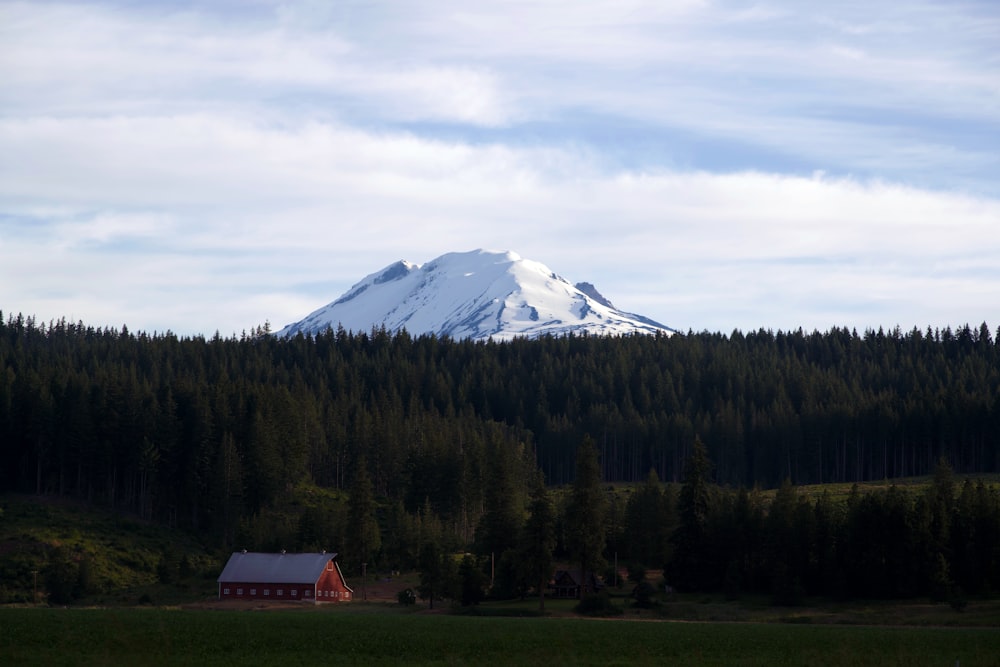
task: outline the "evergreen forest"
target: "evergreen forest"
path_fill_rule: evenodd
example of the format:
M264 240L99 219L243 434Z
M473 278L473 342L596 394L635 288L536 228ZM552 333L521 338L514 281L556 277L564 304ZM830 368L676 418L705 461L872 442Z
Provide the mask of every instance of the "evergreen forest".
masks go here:
M1000 329L993 336L987 324L932 330L712 333L617 337L573 336L504 342L459 341L378 330L276 339L265 326L230 338L148 333L0 315L0 492L66 497L187 530L217 549L337 548L349 568L361 562L433 572L449 566L441 553L466 550L497 562L495 588L522 595L544 578L553 555L591 571L607 566L611 557L659 569L678 590L761 591L789 603L811 594L895 597L1000 590L1000 500L995 486L954 478L1000 473ZM933 475L929 490L917 492L894 486L840 500L802 495L800 485L885 480ZM428 576L430 600L441 595ZM759 489L779 489L766 499Z

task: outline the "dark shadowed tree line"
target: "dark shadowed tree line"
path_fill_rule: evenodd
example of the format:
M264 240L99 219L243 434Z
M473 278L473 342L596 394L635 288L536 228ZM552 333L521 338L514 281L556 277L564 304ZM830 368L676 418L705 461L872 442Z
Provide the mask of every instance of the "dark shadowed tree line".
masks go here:
M60 321L44 325L21 316L0 318L0 490L73 497L193 531L213 545L261 548L315 548L336 545L350 565L375 562L387 569L425 564L443 578L427 582L431 599L461 567L441 555L468 548L496 591L519 596L537 588L540 555L551 543L554 556L585 570L603 568L614 554L655 567L668 563L682 587L754 591L789 581L785 595L851 589L863 580L884 595L919 593L929 574L969 591L995 584L988 547L959 548L957 534L982 535L995 498L989 488L954 489L935 502L900 489L855 497L845 505L800 497L794 485L932 474L942 459L958 473L988 473L1000 470L1000 347L987 326L931 331L742 332L612 338L581 336L495 343L329 330L317 336L276 339L261 329L236 337L183 337L94 328ZM891 576L857 575L844 563L892 563L893 553L872 551L860 533L898 534L911 547L919 542L922 556ZM722 489L776 487L789 480L767 508L757 492ZM600 486L609 482L641 483L626 500ZM540 480L572 489L548 498ZM978 507L975 521L963 523L962 502ZM663 482L678 482L689 479L679 492L665 492Z
M787 480L770 499L755 491L723 489L707 481L708 463L703 447L697 443L680 495L676 518L663 511L662 522L678 521L671 537L671 551L664 554L665 571L666 581L681 591L723 591L732 598L745 593L767 593L778 604L798 604L806 596L882 599L924 597L961 604L967 594L995 593L1000 587L1000 488L969 478L958 484L947 461L940 460L931 484L916 491L894 485L861 493L855 484L846 499L834 500L826 493L815 498L803 494Z

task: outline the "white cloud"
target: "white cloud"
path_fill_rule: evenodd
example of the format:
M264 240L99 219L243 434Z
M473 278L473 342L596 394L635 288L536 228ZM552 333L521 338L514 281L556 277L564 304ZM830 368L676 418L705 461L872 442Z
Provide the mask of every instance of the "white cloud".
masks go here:
M164 4L0 3L0 305L6 310L180 332L240 331L269 319L277 326L300 317L365 275L399 258L423 262L447 251L485 247L514 250L574 280L590 280L620 306L682 328L940 325L988 318L1000 292L991 268L1000 264L999 64L992 55L1000 36L998 18L982 9L909 2L883 6L832 6L805 14L797 3L633 2L481 4L261 3L236 11L205 4L181 11ZM634 146L648 153L631 165L613 155Z
M492 74L469 66L421 62L420 58L383 57L378 49L352 43L349 38L327 29L293 31L279 25L243 23L236 16L225 20L187 12L130 15L88 5L34 5L14 3L5 9L7 29L0 35L4 45L5 91L0 96L10 109L57 115L80 113L189 113L194 110L269 107L286 99L310 100L309 108L343 104L343 100L359 99L367 112L377 109L381 117L399 120L445 120L490 125L503 122L508 112Z
M514 249L575 280L592 279L618 304L680 326L701 317L707 327L731 320L734 295L741 311L761 317L742 326L808 319L808 299L866 303L878 294L899 301L901 285L926 290L920 270L946 257L952 264L952 279L979 285L967 294L1000 293L1000 280L963 269L1000 254L1000 203L993 200L855 180L753 173L713 174L705 172L603 173L586 153L459 144L422 139L406 133L377 134L313 123L291 128L262 128L222 118L200 116L167 119L69 120L0 125L0 142L24 161L0 175L2 199L53 200L77 207L47 234L4 249L5 256L40 257L55 246L63 249L34 280L34 296L60 292L88 263L103 265L90 287L137 318L150 313L143 300L170 302L175 292L197 288L203 313L186 304L200 331L254 326L241 302L278 309L258 316L282 324L301 316L305 297L278 298L304 284L317 285L313 305L332 299L364 275L396 259L427 261L443 251L483 246ZM25 288L10 288L29 262L5 262L1 302L13 302ZM142 242L142 258L133 256L128 242ZM644 294L642 302L628 303L627 294ZM783 300L789 313L771 312ZM218 303L229 303L233 310L220 314ZM679 296L665 302L656 291Z

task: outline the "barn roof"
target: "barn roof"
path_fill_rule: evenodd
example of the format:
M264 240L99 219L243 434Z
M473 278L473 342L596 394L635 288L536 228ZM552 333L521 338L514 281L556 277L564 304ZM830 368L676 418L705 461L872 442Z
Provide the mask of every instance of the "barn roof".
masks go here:
M219 582L242 582L304 584L312 584L317 581L331 559L336 557L337 553L307 553L289 554L234 552L217 580Z

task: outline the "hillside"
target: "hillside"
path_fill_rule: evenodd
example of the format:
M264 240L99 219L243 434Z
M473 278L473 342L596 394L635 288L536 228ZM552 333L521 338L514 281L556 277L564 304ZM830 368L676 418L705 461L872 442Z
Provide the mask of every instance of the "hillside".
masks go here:
M215 579L221 567L219 554L207 552L196 539L187 533L68 499L7 494L0 498L0 603L29 602L35 594L38 601L59 604L71 602L102 605L135 604L141 601L164 603L174 600L188 601L215 591Z

